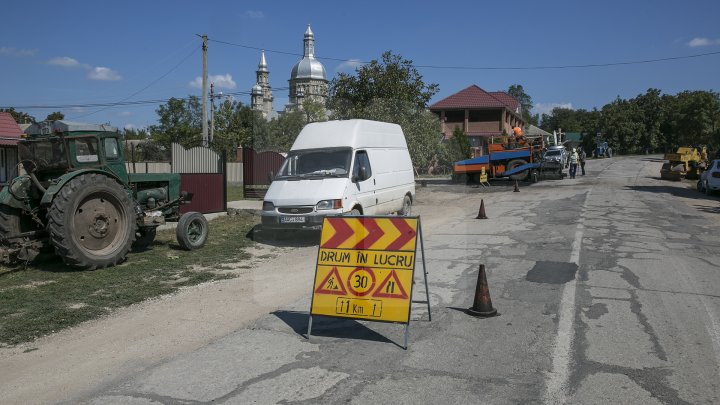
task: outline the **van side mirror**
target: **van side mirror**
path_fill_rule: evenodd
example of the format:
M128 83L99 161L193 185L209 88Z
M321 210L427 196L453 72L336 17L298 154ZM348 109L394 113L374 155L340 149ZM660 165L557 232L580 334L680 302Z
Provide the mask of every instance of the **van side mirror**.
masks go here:
M368 176L367 175L367 168L364 166L360 166L357 175L352 176L352 182L357 182L366 180Z

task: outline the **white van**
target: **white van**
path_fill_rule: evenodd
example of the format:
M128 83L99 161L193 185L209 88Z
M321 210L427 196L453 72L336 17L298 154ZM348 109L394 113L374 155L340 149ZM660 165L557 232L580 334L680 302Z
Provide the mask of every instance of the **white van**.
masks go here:
M356 119L350 120L313 123L306 125L298 136L279 171L271 184L263 202L262 224L265 229L311 228L320 229L324 216L341 214L362 215L383 215L388 214L409 215L415 196L415 185L412 164L403 132L398 124Z

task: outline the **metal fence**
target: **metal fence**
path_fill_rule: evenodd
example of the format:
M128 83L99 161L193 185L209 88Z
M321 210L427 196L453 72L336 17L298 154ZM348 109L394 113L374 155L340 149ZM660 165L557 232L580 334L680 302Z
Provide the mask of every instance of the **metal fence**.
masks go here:
M171 148L172 154L171 168L173 173L180 173L180 189L193 194L192 202L181 206L181 212L195 211L206 213L226 211L227 181L225 169L225 156L205 147L195 147L188 150L177 144L173 143Z
M243 190L245 198L264 198L270 183L269 174L276 174L285 159L281 154L269 151L259 153L250 148L243 148L241 152L243 167Z
M126 165L126 169L128 173L169 173L173 172L171 162L138 162L132 163L128 162ZM228 184L241 184L243 181L243 168L241 162L227 162L225 166L225 170L227 174L227 178Z

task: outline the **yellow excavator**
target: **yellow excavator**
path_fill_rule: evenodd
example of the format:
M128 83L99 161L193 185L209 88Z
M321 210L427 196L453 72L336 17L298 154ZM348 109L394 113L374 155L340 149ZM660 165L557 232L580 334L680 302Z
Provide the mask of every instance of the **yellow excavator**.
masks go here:
M700 147L679 147L675 153L666 153L663 158L669 162L663 164L660 173L662 179L679 181L683 177L689 179L697 179L707 166L708 160L707 148L704 146Z

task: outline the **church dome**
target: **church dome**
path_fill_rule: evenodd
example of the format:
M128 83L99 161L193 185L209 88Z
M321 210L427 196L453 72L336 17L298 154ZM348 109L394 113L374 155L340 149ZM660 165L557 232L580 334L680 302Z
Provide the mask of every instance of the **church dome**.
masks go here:
M256 84L252 89L252 94L262 94L262 87L258 84Z
M314 35L309 24L304 35L304 47L303 58L295 64L291 72L290 80L299 79L314 79L327 81L326 73L324 67L314 56Z
M322 64L317 60L313 58L308 58L306 57L296 63L292 70L290 79L312 79L327 80L325 70Z

